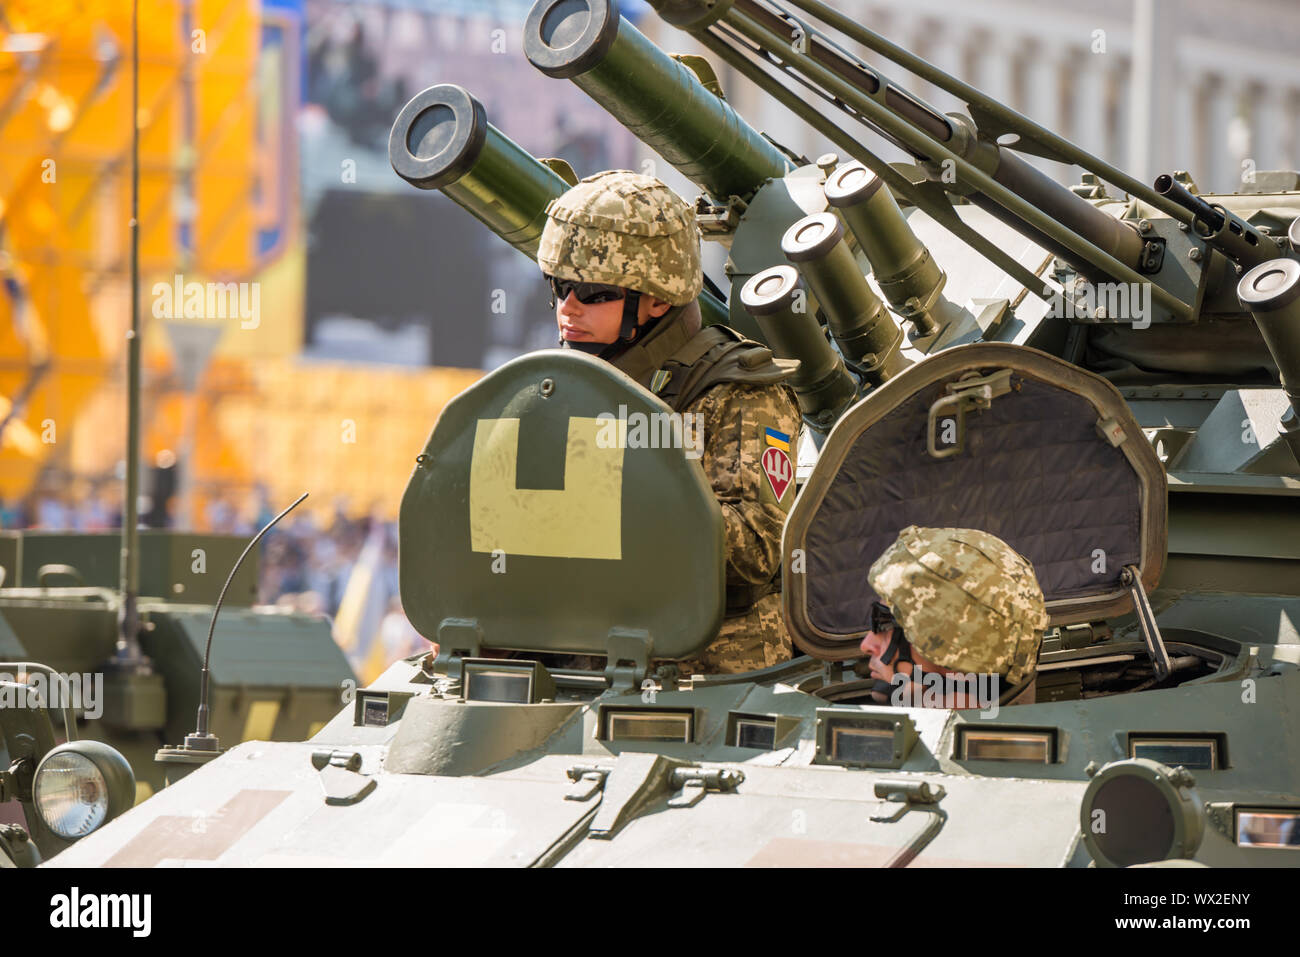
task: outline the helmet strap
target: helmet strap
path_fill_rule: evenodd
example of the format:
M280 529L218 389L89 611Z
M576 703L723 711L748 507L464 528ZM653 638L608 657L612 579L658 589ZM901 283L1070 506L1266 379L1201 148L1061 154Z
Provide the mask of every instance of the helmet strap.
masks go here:
M911 655L911 647L904 635L903 629L896 625L892 631L890 642L882 658L883 663L896 667L897 662L907 662L917 666Z
M638 341L642 339L664 321L681 314L685 307L673 307L659 317L651 317L643 324L638 324L640 292L636 290L628 290L623 302L623 307L618 338L612 343L571 342L560 337L560 347L575 349L611 362L618 358Z
M628 289L623 301L622 320L619 335L619 339L624 343L630 344L638 338L639 328L638 323L640 295L640 291Z

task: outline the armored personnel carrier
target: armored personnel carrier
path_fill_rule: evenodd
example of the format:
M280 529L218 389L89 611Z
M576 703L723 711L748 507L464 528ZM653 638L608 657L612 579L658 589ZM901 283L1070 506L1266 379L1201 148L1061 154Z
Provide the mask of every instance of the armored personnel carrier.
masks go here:
M538 0L526 20L525 53L543 73L575 82L704 190L697 207L705 237L727 244L730 296L703 295L705 321L726 321L801 364L794 382L804 416L796 499L782 540L782 612L801 656L768 669L728 676L677 673L717 633L724 611L722 518L698 464L669 443L634 441L635 423L671 421L667 405L608 365L572 351L543 351L510 362L448 404L416 462L401 508L401 591L409 618L440 651L398 662L308 742L239 744L59 856L55 866L168 864L815 865L1291 865L1300 862L1300 728L1287 701L1300 690L1300 421L1300 277L1297 174L1260 174L1253 193L1203 197L1182 173L1144 185L814 0L790 0L795 14L766 0L652 0L652 7L819 130L841 154L799 158L753 130L731 108L703 59L667 56L620 16L614 0ZM866 568L910 524L984 528L1033 561L1050 615L1031 704L1010 687L979 709L950 709L920 698L880 701L860 658L873 600ZM417 187L440 189L526 255L535 251L547 204L575 179L563 161L536 161L507 139L465 89L447 84L420 92L398 116L389 145L394 170ZM847 40L961 98L969 112L943 115L845 48ZM1038 173L1022 153L1079 165L1084 179L1071 190ZM891 166L872 152L869 136L901 146L916 162ZM566 655L604 655L603 671L566 667Z
M35 844L46 859L68 842L47 826L32 799L40 765L61 737L61 749L106 743L126 761L132 774L126 807L164 787L164 767L154 760L159 747L191 730L200 696L200 680L211 617L228 572L248 542L235 536L145 530L140 537L142 599L138 602L140 659L125 665L116 660L122 602L117 579L121 536L27 531L0 534L0 570L8 587L0 588L0 727L0 762L9 774L6 788L0 790L3 823L14 847ZM267 739L292 740L310 736L333 715L355 676L332 637L328 620L269 608L256 608L257 560L244 562L226 592L210 663L212 729L229 740Z

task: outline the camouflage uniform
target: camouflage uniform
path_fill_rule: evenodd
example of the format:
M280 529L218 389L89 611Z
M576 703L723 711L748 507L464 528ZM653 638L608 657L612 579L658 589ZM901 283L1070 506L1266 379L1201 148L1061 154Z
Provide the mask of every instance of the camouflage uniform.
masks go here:
M964 673L989 673L1001 675L1012 688L1028 684L1034 678L1042 635L1049 622L1043 595L1030 562L997 537L981 530L908 526L871 567L867 579L883 603L889 605L911 645L933 663Z
M657 179L625 171L612 171L589 177L551 203L537 258L544 274L573 281L608 283L652 295L673 305L660 321L637 329L635 337L600 351L601 355L680 412L698 414L703 441L702 466L723 511L727 545L728 614L716 639L693 660L678 663L683 672L742 672L789 660L793 648L779 609L780 535L794 495L793 471L801 418L793 390L783 382L793 370L774 361L769 350L724 327L701 328L697 301L703 282L694 210ZM775 460L777 479L770 479L762 466L765 454ZM635 300L625 303L625 322Z
M788 483L779 502L760 462L768 446L767 428L797 439L800 419L797 403L788 387L781 385L759 386L724 382L711 388L687 409L703 416L704 451L701 462L724 513L727 547L726 581L731 605L733 595L764 590L780 571L780 544L785 518L794 497L794 482ZM759 597L747 613L725 618L718 638L694 659L679 665L683 673L731 673L766 667L792 658L792 642L781 615L779 591L771 591ZM793 465L793 446L787 456Z

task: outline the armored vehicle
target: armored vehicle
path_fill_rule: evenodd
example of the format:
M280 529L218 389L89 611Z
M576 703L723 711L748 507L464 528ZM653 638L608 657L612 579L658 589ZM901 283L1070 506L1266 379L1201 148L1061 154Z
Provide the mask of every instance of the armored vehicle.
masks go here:
M31 800L35 776L49 746L83 736L109 745L129 762L133 783L127 807L164 787L164 767L153 760L160 746L189 732L199 703L201 673L212 612L228 572L247 542L236 536L147 531L141 533L140 649L143 659L123 666L116 658L122 600L116 582L121 540L117 534L26 532L0 534L0 570L8 587L0 588L0 678L9 694L0 711L0 763L9 775L3 822L14 842L34 840L47 858L65 843L45 826ZM229 740L267 739L292 740L310 736L333 715L355 676L332 637L328 620L271 608L255 608L258 563L255 558L243 563L226 593L210 660L212 729Z
M683 675L672 662L690 659L716 635L724 612L722 518L697 462L637 427L672 420L666 404L610 366L572 351L542 351L508 363L448 404L415 464L401 508L401 590L408 617L439 651L397 662L308 742L239 744L61 855L54 865L252 864L735 865L1292 865L1300 861L1300 728L1287 700L1300 689L1300 464L1300 225L1296 173L1259 174L1252 193L1204 197L1177 171L1146 186L814 0L790 0L793 13L765 0L650 0L654 9L811 124L839 151L811 162L772 143L737 116L702 58L666 56L620 15L614 0L538 0L526 20L525 53L542 72L574 81L704 190L696 209L705 237L727 244L730 294L701 296L704 319L730 323L801 365L794 381L804 417L796 499L782 537L782 612L800 656L759 672ZM979 708L947 709L925 693L880 696L858 648L873 613L867 568L906 525L978 528L1001 537L1034 564L1049 616L1031 702L1020 687L1000 689ZM420 92L397 117L389 147L395 171L416 186L440 189L526 255L535 252L549 202L576 179L562 160L535 161L488 122L484 109L464 88L445 84ZM847 49L846 39L962 99L969 113L943 115ZM1083 182L1066 189L1038 172L1022 153L1081 166ZM870 150L868 133L904 149L916 163L890 165ZM604 655L604 670L573 668L569 655Z

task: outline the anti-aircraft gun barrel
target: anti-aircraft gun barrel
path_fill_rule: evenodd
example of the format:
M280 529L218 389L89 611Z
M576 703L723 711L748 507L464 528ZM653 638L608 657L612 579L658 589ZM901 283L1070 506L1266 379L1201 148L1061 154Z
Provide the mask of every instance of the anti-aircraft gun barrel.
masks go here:
M828 428L843 408L857 396L858 386L842 359L831 347L814 315L806 306L810 299L801 295L802 285L798 271L790 265L777 265L761 271L750 278L740 292L741 303L757 323L774 354L782 358L797 359L801 362L792 382L801 410L806 417L823 429Z
M793 166L786 156L735 112L707 73L708 84L681 60L667 55L620 15L617 0L537 0L526 17L523 49L530 62L548 76L570 79L639 138L710 195L723 202L731 195L748 197L769 178L780 177Z
M1175 202L1193 214L1192 228L1206 243L1232 260L1244 271L1274 259L1282 253L1277 243L1221 205L1209 203L1189 190L1169 174L1162 174L1154 181L1154 188L1157 193Z
M945 116L816 30L804 18L787 13L774 1L649 0L663 19L689 32L740 70L755 62L765 65L752 78L775 97L789 79L911 154L928 169L1027 236L1071 262L1081 273L1133 284L1147 284L1158 257L1132 225L1115 219L1045 176L996 141L1004 133L1016 133L1026 145L1021 149L1064 162L1073 162L1185 222L1188 211L1121 172L885 40L818 0L790 0L791 5L969 103L981 124L979 130L959 114ZM935 193L903 183L903 195L941 223L955 221L950 203ZM1153 301L1180 319L1191 319L1191 306L1158 283L1150 283ZM1009 275L1024 276L1021 266L1000 250L979 249ZM848 151L894 185L881 158L859 146ZM816 126L820 113L810 99L791 108Z
M826 181L824 191L828 203L839 210L872 265L874 275L888 301L902 316L915 324L916 334L929 335L938 329L939 322L932 310L940 296L947 277L927 248L915 235L883 180L859 161L839 167Z
M571 186L558 172L535 158L489 122L482 104L462 87L454 84L440 84L421 91L404 106L394 123L389 140L389 160L396 174L420 189L438 189L516 249L534 260L545 223L547 205ZM705 324L726 322L728 307L706 290L698 299Z
M1265 343L1279 370L1283 389L1291 404L1282 418L1283 434L1298 462L1300 462L1300 262L1289 258L1278 258L1254 267L1241 278L1237 291L1242 308L1251 313Z
M1008 149L980 136L972 123L965 116L949 115L947 119L950 136L945 138L947 147L987 175L995 182L1025 200L1036 210L1129 268L1138 269L1144 257L1144 241L1134 227L1107 214L1055 181ZM984 191L976 191L970 198L975 203L1022 232L1030 235L1042 246L1074 262L1084 272L1096 273L1096 266L1086 259L1081 260L1075 248L1053 238L1044 231L1037 216L1027 218L1017 215ZM942 164L926 163L927 173L936 179L942 180Z
M845 241L843 228L834 213L824 212L805 217L792 225L783 236L781 246L786 257L796 265L817 298L841 352L873 384L880 384L899 372L909 364L900 351L903 334L880 299L870 287Z

